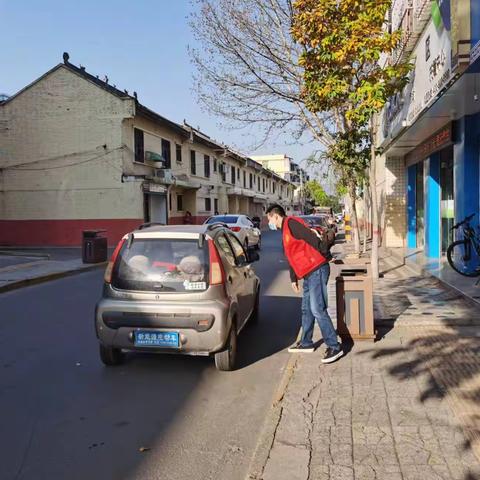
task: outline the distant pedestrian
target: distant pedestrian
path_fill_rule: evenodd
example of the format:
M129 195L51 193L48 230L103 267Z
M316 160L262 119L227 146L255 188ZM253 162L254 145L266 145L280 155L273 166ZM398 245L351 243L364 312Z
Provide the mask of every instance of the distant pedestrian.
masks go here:
M283 248L290 267L290 276L293 290L297 293L300 291L298 281L303 278L302 323L302 335L300 341L288 349L289 352L314 352L313 336L314 322L317 321L327 348L322 363L332 363L343 355L342 345L338 342L336 332L328 312L328 295L327 286L330 273L330 267L329 262L332 258L327 238L320 236L309 228L302 219L295 217L287 217L284 209L279 205L272 205L267 210L268 223L271 230L282 230Z
M192 215L190 211L186 211L184 218L184 224L189 225L193 223L193 219Z

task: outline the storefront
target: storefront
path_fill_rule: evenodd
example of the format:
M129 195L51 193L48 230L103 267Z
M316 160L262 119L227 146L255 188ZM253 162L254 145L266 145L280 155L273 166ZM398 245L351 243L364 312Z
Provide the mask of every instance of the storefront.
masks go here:
M451 229L454 218L454 159L453 136L453 123L449 123L408 154L405 158L405 163L407 167L407 184L408 188L407 201L407 247L415 249L424 248L428 257L438 257L445 252L453 237Z
M413 68L410 75L410 81L403 91L390 100L382 113L379 144L384 150L387 178L385 190L386 225L390 227L392 244L423 250L427 258L441 258L460 232L452 231L452 226L469 215L475 214L472 224L475 228L479 224L480 200L479 172L480 152L480 23L478 2L455 2L447 0L434 5L439 7L418 35L411 53ZM395 201L398 206L397 211L390 206ZM404 207L405 217L399 214ZM398 200L404 191L403 201Z

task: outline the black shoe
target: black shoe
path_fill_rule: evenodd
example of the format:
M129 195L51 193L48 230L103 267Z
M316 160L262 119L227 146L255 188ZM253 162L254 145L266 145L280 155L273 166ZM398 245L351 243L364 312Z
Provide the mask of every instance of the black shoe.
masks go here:
M326 351L324 357L321 361L323 362L321 363L331 363L335 361L342 356L343 356L343 351L341 347L338 349L334 349L329 347Z
M314 352L315 349L313 345L309 346L305 346L300 343L302 342L299 342L295 344L288 348L288 352L291 353L310 353Z

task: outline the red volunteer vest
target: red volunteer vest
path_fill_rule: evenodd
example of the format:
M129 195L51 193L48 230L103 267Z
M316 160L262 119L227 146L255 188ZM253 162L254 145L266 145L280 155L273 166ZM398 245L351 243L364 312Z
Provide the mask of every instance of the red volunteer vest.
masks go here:
M297 277L302 279L327 261L325 257L321 253L306 242L305 241L296 239L292 234L289 225L290 221L297 221L308 228L307 224L301 219L297 217L287 217L284 219L283 234L283 243L286 256Z

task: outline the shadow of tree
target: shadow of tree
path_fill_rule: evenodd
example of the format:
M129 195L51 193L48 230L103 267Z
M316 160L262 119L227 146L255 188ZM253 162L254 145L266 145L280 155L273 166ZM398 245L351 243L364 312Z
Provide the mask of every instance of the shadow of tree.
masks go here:
M391 365L386 369L389 375L401 382L416 378L420 387L420 395L418 399L422 404L434 399L445 399L457 420L458 430L463 433L465 440L462 446L464 451L471 451L480 462L480 338L476 336L474 331L465 331L465 328L444 328L433 330L421 329L401 347L367 349L358 354L370 355L373 360L388 358L393 360ZM464 480L478 479L478 475L468 471L464 476ZM404 357L406 352L409 352L408 358Z

